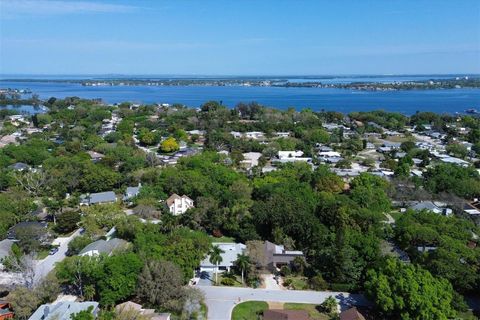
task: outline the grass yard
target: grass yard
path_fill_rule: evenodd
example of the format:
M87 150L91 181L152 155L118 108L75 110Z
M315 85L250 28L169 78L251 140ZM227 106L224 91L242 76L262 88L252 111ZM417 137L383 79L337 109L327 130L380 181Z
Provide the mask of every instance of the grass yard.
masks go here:
M394 219L396 222L403 214L403 213L396 210L390 212L389 213Z
M268 309L268 305L266 302L256 301L248 301L239 304L234 307L232 314L232 320L260 320L262 316L263 311Z
M236 275L233 283L232 287L244 287L241 280L241 276ZM218 275L218 285L221 286L226 286L223 284L222 283L223 276L220 272ZM213 280L215 279L215 275L213 275ZM224 277L227 278L229 277Z
M212 242L219 243L230 243L235 242L235 238L223 236L218 238L216 237L210 236Z
M462 312L458 314L458 319L469 320L474 320L478 319L471 310L466 312Z
M50 249L41 249L37 254L37 260L42 260L49 256L49 253Z
M284 305L284 309L287 310L305 310L309 313L310 319L315 320L327 320L331 319L331 317L325 313L321 312L316 308L319 306L312 304L290 303L285 303Z
M288 276L284 278L284 286L285 286L294 290L305 290L309 289L309 288L306 277L298 276ZM285 284L286 281L287 285L290 281L290 283L288 286L286 285Z

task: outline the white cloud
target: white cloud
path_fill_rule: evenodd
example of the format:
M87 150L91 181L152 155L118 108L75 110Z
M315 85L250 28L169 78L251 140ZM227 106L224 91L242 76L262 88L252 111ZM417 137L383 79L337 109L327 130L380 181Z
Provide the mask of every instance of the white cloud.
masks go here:
M82 1L41 0L0 0L1 17L13 17L23 15L52 15L96 13L124 13L136 10L139 7L118 4Z

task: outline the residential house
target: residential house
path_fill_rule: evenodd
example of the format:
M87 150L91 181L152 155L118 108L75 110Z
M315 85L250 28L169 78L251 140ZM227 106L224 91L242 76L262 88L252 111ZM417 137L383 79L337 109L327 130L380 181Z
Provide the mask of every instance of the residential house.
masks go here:
M13 319L15 315L15 313L14 313L11 305L8 301L0 300L0 320Z
M141 183L139 183L138 186L134 187L127 187L123 197L123 201L128 201L135 197L139 195L141 188Z
M475 199L472 203L465 203L463 209L464 212L472 217L480 217L480 201L477 200L479 199Z
M151 320L170 320L171 318L170 313L156 313L154 309L145 309L139 304L135 303L131 301L126 302L122 303L115 306L115 310L117 314L120 313L126 313L134 319L139 315L144 316Z
M21 233L23 234L25 233L29 234L37 240L44 244L49 243L50 235L47 229L47 223L43 222L31 221L23 222L18 223L10 228L7 233L7 239L13 240L17 240L17 235Z
M331 151L319 151L318 153L318 157L319 161L325 162L328 163L336 163L342 160L343 160L343 158L339 152Z
M12 134L8 135L6 135L0 138L0 148L2 148L10 144L18 144L17 137L16 135Z
M30 316L29 320L70 320L73 315L78 313L84 311L90 310L95 319L99 311L99 303L92 301L80 302L64 301L50 304L46 304L42 305Z
M205 257L205 259L201 261L200 266L200 272L217 272L230 271L230 268L233 266L239 255L244 254L246 249L246 245L239 243L212 243L212 246L215 246L221 249L224 252L221 254L222 260L218 266L218 271L217 269L217 265L210 262L210 256Z
M312 163L312 158L308 157L302 157L304 152L300 151L278 151L278 156L277 154L278 159L274 159L273 161L278 163L299 162L303 162Z
M380 147L376 150L381 153L387 153L392 151L396 151L400 149L401 143L392 142L386 141L385 140L381 147Z
M285 138L290 137L291 133L290 135L290 132L277 132L276 131L275 136L281 138Z
M180 196L176 194L172 194L166 201L166 204L170 212L171 213L176 216L185 213L188 209L193 208L194 208L194 201L187 196L186 195Z
M429 252L434 251L438 248L435 246L427 246L423 245L425 246L419 246L417 247L417 251L421 253L427 253Z
M101 254L105 254L109 256L113 254L113 252L118 251L124 250L129 247L129 242L122 239L117 238L113 238L108 241L101 239L94 242L88 245L80 251L79 256L97 256Z
M241 161L241 163L245 168L250 169L256 166L258 166L259 160L262 155L261 153L257 152L249 152L247 153L243 153L244 160Z
M446 208L442 206L438 205L431 201L421 201L410 207L410 209L417 211L427 210L435 213L440 214L447 216L451 215L452 213L452 209Z
M303 151L278 151L278 158L280 159L291 158L295 158L302 157L303 155Z
M264 241L264 253L266 261L265 260L266 265L262 267L273 269L277 269L284 265L290 265L294 260L294 259L298 257L303 258L304 256L303 251L286 250L283 245L277 245L268 241Z
M25 171L30 169L30 166L26 164L21 162L17 162L17 163L11 165L7 168L17 171Z
M2 265L3 260L9 256L11 252L11 248L14 242L10 239L5 239L1 241L0 242L0 270L4 269L3 268L3 263Z
M193 135L204 136L206 132L207 131L201 130L191 130L186 132L190 135Z
M358 311L356 307L353 307L351 308L341 312L339 316L339 319L342 320L365 320L365 317Z
M112 191L108 191L106 192L94 193L80 196L80 205L91 205L98 204L113 203L117 201L116 194Z
M273 309L268 309L263 312L263 320L310 320L309 313L305 310L295 310Z
M459 166L466 167L470 166L470 163L467 161L454 157L449 156L445 157L441 157L439 160L445 163L447 163L454 164Z
M264 138L264 134L263 132L259 132L254 131L250 132L245 132L244 135L245 138L255 140L263 139Z
M93 162L97 162L101 161L104 157L104 155L100 153L93 151L88 151L87 153L90 157Z

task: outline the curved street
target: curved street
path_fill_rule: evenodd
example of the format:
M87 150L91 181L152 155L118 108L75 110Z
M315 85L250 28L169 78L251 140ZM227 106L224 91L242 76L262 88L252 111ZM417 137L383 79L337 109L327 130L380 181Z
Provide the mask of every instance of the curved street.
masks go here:
M319 291L283 290L256 289L248 288L225 287L215 286L197 286L205 295L205 301L208 308L208 320L230 320L232 311L236 304L246 301L284 302L317 304L321 303L330 296L334 296L339 303L342 309L355 305L360 306L369 305L369 303L362 294L352 294L339 292Z

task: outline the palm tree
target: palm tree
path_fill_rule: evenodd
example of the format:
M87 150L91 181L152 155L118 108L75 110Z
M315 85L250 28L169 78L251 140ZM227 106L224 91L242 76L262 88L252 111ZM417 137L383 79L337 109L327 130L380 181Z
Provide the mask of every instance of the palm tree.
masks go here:
M250 259L247 255L241 254L239 255L238 256L236 262L235 260L235 265L241 270L242 284L244 284L244 272L248 267L250 263Z
M213 246L210 252L210 257L209 259L210 263L211 263L216 265L215 274L215 283L217 283L218 279L218 270L219 262L220 264L223 260L221 254L225 252L217 246Z

